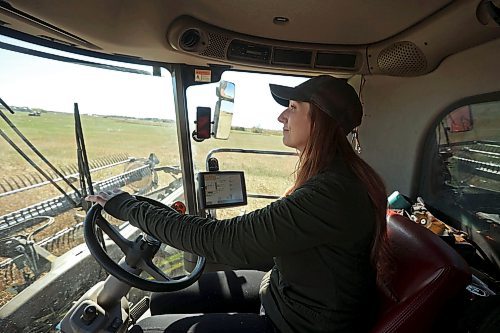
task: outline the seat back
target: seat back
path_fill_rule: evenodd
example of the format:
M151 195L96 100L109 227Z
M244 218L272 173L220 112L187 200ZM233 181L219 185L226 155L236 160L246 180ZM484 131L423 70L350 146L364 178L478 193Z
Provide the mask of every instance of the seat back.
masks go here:
M388 287L393 292L395 299L388 297L386 293L379 291L381 302L377 319L372 333L401 332L409 333L414 332L431 332L444 306L463 292L472 277L468 265L457 252L432 232L401 215L393 215L388 217L388 236L394 261L394 272Z

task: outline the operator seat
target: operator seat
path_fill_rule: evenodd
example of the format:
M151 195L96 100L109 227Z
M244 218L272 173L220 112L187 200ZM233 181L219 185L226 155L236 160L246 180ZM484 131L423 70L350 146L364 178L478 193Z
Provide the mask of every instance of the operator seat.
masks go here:
M471 274L468 266L458 253L436 235L422 226L401 215L393 215L388 217L388 235L394 262L394 272L387 289L392 290L393 298L387 296L387 293L380 291L379 310L372 333L415 333L432 332L439 317L444 318L443 309L462 295L471 279ZM167 323L175 322L178 327L190 327L196 323L196 318L183 318L182 315L170 314L149 317L138 323L142 327L136 326L129 333L141 333L164 332ZM251 323L253 316L259 316L255 313L241 314L248 317L232 318L231 314L222 314L216 314L209 322L203 323L209 326L219 321L248 319ZM256 326L254 330L249 326L249 331L262 332L262 328Z
M457 252L432 232L403 216L395 214L388 217L388 236L394 262L394 273L387 288L393 292L393 297L388 297L387 293L380 291L380 303L379 312L372 333L403 332L407 333L418 332L432 332L435 325L443 315L443 310L455 300L462 295L471 279L471 273L467 264Z

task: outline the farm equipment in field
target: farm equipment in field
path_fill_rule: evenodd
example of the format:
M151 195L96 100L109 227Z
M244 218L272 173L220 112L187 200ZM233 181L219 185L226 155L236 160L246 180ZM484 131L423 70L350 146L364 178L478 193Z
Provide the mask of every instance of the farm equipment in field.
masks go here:
M75 237L81 236L81 230L84 213L75 215L75 223L48 236L36 242L33 241L34 236L54 222L54 218L73 209L72 203L67 200L65 196L61 195L34 204L4 215L0 216L0 253L2 257L9 257L9 259L0 262L0 269L12 269L14 263L18 270L27 267L35 276L39 275L40 267L51 261L53 250L61 245L74 241ZM177 178L167 186L158 189L157 182L158 178L157 173L161 171L171 174L180 174L180 169L173 167L157 167L158 159L152 153L149 158L129 158L124 155L105 158L90 162L95 167L89 170L92 173L123 164L125 171L118 175L94 182L93 185L96 192L110 190L116 188L121 188L128 185L136 194L144 194L153 192L165 196L179 188L181 184L181 179ZM0 196L4 197L17 194L46 185L48 181L30 183L25 179L23 184L7 179L2 179L2 190L9 186L10 191L1 192ZM67 195L75 201L82 200L75 192L71 192ZM18 233L33 227L37 229L27 235ZM78 178L78 172L67 175L71 179ZM54 177L55 182L60 181ZM72 170L69 166L66 170Z
M126 153L117 154L92 160L87 159L78 109L75 103L75 123L77 142L78 163L56 168L17 128L0 109L0 116L31 150L45 163L46 167L39 166L0 128L0 134L11 147L38 172L0 178L0 199L21 198L29 193L52 186L58 190L61 194L12 211L0 216L0 277L15 295L30 285L42 275L51 270L56 259L67 250L83 241L82 231L83 219L88 205L84 198L88 194L125 187L134 194L147 195L153 194L160 198L167 196L182 187L181 169L175 166L159 166L160 161L153 152L147 157L131 157ZM174 178L166 185L159 186L158 175L161 171L168 174ZM59 226L54 225L62 215L67 221ZM0 102L8 111L13 112L0 98Z
M471 177L479 177L491 180L500 181L500 142L480 141L474 141L472 142L461 142L460 145L454 145L455 154L451 158L450 164L454 163L459 172L466 173Z
M34 116L38 117L41 116L41 112L39 111L30 111L32 112L28 113L28 116Z

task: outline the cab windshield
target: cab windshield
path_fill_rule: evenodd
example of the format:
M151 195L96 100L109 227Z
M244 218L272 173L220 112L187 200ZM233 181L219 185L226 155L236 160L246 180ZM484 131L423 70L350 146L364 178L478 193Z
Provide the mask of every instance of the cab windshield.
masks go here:
M82 228L86 207L81 198L92 192L120 188L132 193L170 202L183 199L183 185L181 155L171 72L164 68L110 61L60 52L1 36L4 49L0 49L0 96L2 100L0 126L0 247L0 306L5 313L28 314L35 307L44 309L25 323L30 331L51 332L69 308L85 291L107 276L90 255L84 255L86 248ZM229 135L226 139L191 140L194 172L207 171L207 157L217 158L220 171L244 171L248 195L248 205L216 211L219 218L230 217L265 206L283 194L292 183L297 160L296 151L282 144L282 125L277 119L283 108L275 102L269 91L269 83L294 86L304 81L305 77L286 76L226 71L220 81L234 83L234 104ZM217 107L217 91L221 82L190 86L186 91L190 132L196 130L196 112L198 107L209 107L213 121ZM155 263L172 276L186 274L182 252L167 246L162 246L162 253ZM109 219L129 239L137 238L138 229L131 230L127 222ZM130 299L139 299L145 293L133 288ZM54 274L59 269L66 270L64 274ZM28 292L32 297L22 298Z
M0 303L3 313L15 312L18 320L26 323L28 332L47 332L53 329L72 304L89 288L107 276L92 258L86 255L82 227L86 205L82 198L91 192L121 188L131 193L162 198L181 195L177 191L182 192L182 178L171 73L164 68L157 70L150 66L124 63L74 55L45 48L0 36L0 41L5 48L0 50L0 97L3 102L0 108L0 262ZM183 274L182 252L166 247L166 269L178 274ZM137 231L129 232L124 221L112 221L129 238L137 237ZM48 52L42 56L36 52Z

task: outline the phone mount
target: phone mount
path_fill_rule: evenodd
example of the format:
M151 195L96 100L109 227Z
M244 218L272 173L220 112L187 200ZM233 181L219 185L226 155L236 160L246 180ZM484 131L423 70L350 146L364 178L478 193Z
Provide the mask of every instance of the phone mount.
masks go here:
M205 140L210 138L214 134L212 131L212 126L213 122L211 120L211 108L207 107L197 107L196 119L194 123L196 124L196 129L192 133L192 138L197 142L201 142Z

